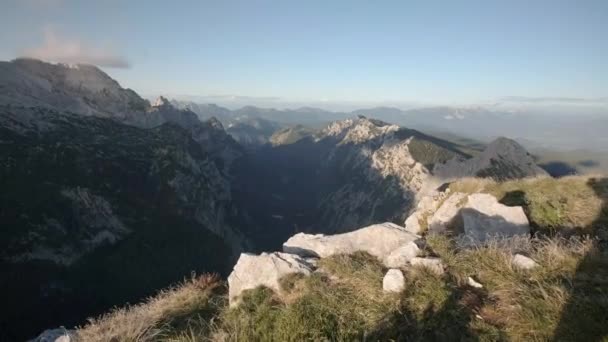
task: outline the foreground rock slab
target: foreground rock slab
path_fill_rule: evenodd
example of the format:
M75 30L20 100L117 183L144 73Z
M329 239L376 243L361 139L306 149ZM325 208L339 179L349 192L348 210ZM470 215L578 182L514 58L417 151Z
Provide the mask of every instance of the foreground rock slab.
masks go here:
M263 253L260 255L256 255L245 253L241 254L233 270L228 278L229 290L229 297L230 305L236 304L239 296L244 290L254 289L260 286L265 286L273 290L278 293L281 291L279 281L283 277L289 274L298 273L309 275L313 270L313 265L304 259L296 255L275 252L273 253Z
M283 252L295 254L305 257L318 257L322 258L338 254L350 254L360 251L366 252L376 257L387 264L387 259L392 252L401 247L420 238L418 235L408 232L401 226L391 223L381 223L362 228L352 232L328 236L321 234L316 235L301 233L294 235L283 244Z
M492 195L479 193L468 196L468 201L461 211L464 231L463 244L476 244L483 243L494 238L508 238L516 236L529 236L530 232L529 222L522 207L510 207L502 204Z
M383 279L383 291L388 292L397 293L403 291L405 288L405 279L403 274L401 270L397 269L390 269L386 274Z

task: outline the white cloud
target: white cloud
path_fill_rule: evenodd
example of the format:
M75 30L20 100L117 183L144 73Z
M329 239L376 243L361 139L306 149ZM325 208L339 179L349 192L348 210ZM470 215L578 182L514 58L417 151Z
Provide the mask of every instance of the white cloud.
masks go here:
M44 29L44 41L40 46L27 49L22 52L24 56L48 61L72 64L80 63L85 64L90 64L103 67L125 68L129 68L130 65L126 58L117 54L110 47L97 47L73 38L62 37L50 28Z

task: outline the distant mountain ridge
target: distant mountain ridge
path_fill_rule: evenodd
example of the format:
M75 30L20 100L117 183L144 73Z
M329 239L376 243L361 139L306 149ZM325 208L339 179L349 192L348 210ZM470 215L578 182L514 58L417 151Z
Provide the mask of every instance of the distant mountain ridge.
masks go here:
M371 117L428 133L439 132L447 132L465 137L488 142L502 136L508 136L524 144L528 148L537 148L563 150L586 149L598 152L607 152L608 141L604 133L608 127L608 116L595 114L582 115L546 112L532 112L513 110L490 106L473 106L461 107L439 106L408 109L401 109L393 107L375 107L347 112L336 112L315 108L283 109L262 108L247 106L236 110L222 109L223 117L227 120L237 115L247 115L253 117L258 117L288 125L302 124L316 128L320 128L332 121L341 120L361 115ZM192 109L204 118L209 115L204 106L199 110Z

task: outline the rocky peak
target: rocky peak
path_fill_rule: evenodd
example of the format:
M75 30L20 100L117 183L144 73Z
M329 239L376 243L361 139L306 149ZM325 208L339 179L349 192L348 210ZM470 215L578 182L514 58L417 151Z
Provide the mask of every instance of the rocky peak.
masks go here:
M540 176L544 176L548 175L545 171L536 164L534 158L519 144L515 141L504 137L500 137L489 144L480 155L467 160L455 159L451 160L444 164L438 166L433 170L436 175L446 179L453 179L461 177L473 176L486 177L500 180Z
M515 156L520 157L530 156L526 149L514 140L507 138L503 137L499 137L490 143L483 152L483 154L492 157L500 156L511 157Z
M161 95L155 101L152 106L154 107L158 107L169 106L173 107L169 100Z
M20 105L27 107L44 107L64 111L68 111L82 115L107 117L124 121L135 112L144 112L149 106L148 101L143 99L132 90L122 88L117 82L104 72L95 66L82 64L74 65L48 63L33 59L18 59L11 62L0 62L0 104Z
M399 126L386 123L382 121L374 119L369 119L361 115L355 119L348 119L334 122L327 126L321 133L320 137L332 137L342 142L340 143L352 143L359 144L384 136L388 136L399 130Z

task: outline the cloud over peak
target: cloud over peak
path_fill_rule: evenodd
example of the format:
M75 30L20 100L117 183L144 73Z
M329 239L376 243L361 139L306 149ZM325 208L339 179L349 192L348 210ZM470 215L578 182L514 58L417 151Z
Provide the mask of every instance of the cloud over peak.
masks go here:
M73 64L90 64L102 67L123 68L129 68L130 64L125 57L115 53L111 48L94 46L88 43L72 38L59 36L54 30L48 28L44 30L44 42L39 46L26 49L22 52L23 56L33 58L54 62Z

